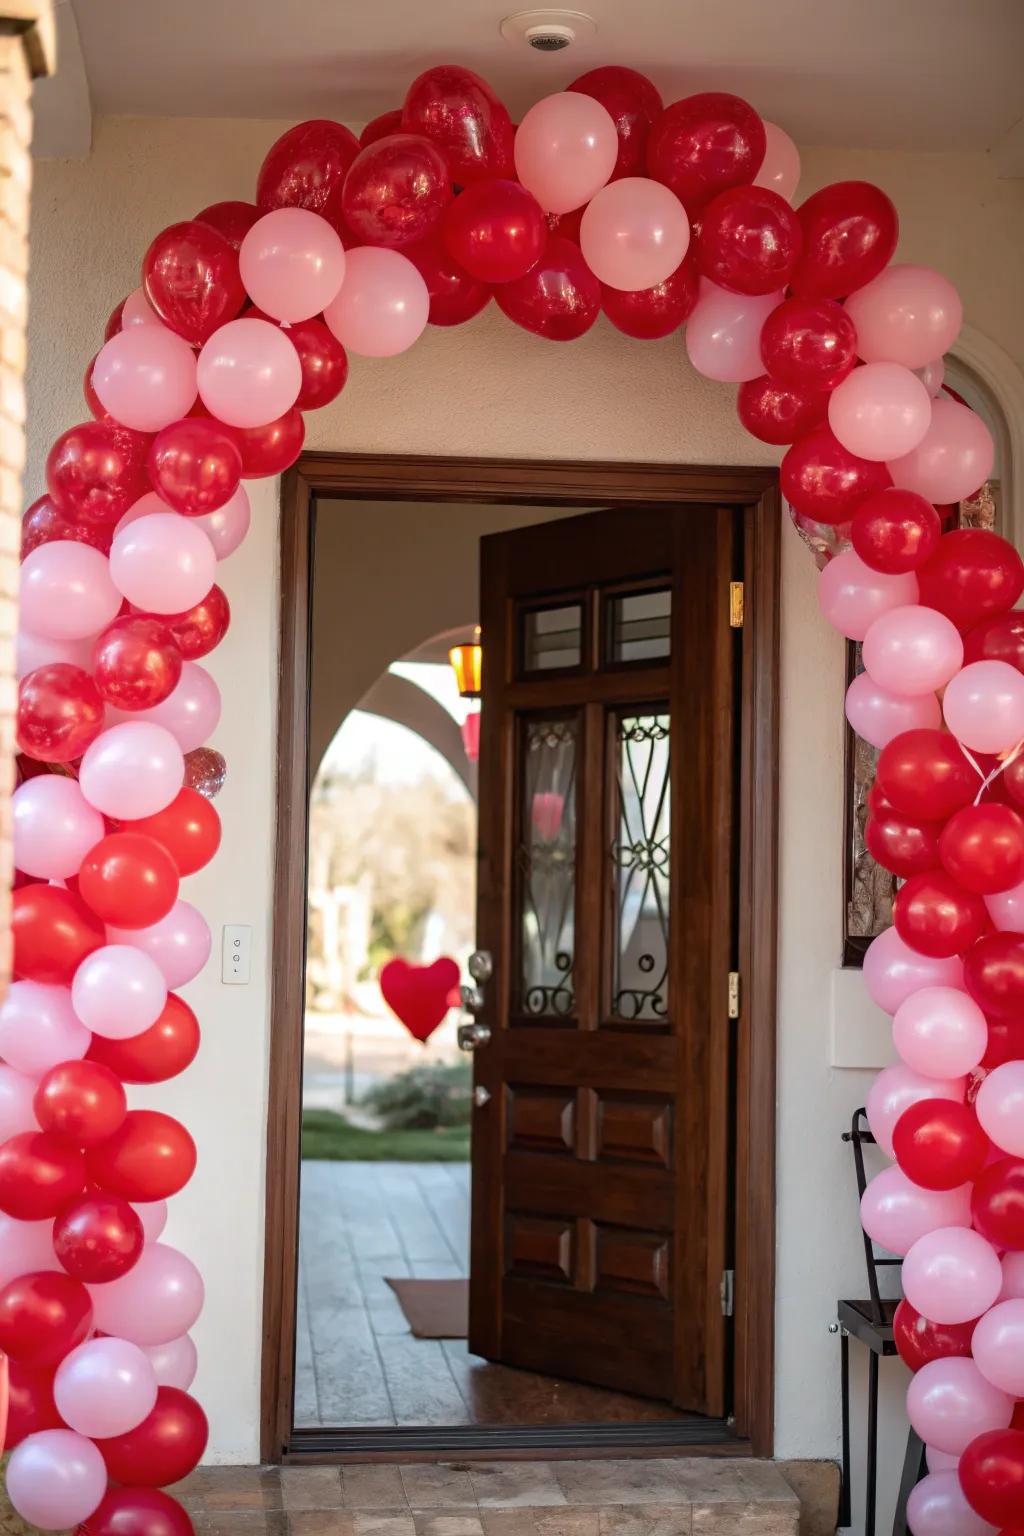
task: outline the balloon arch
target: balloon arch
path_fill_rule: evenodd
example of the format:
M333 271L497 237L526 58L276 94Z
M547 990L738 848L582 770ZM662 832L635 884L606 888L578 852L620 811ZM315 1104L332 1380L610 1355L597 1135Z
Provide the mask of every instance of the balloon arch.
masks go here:
M0 1345L10 1360L7 1493L26 1521L95 1536L179 1536L193 1527L164 1488L194 1468L206 1444L206 1419L190 1388L203 1283L188 1257L160 1241L166 1203L191 1177L197 1156L189 1131L166 1113L126 1107L125 1084L160 1083L185 1069L200 1045L197 1018L177 992L209 958L210 931L179 885L217 852L223 759L204 744L219 719L219 690L202 664L230 623L216 568L244 539L250 515L243 479L280 474L301 452L304 411L330 403L346 385L347 350L375 358L403 353L426 326L464 323L493 299L515 324L556 341L582 336L601 312L630 337L663 338L682 326L693 367L737 388L739 420L760 441L785 447L781 486L797 521L829 544L819 590L825 619L863 647L864 667L846 697L850 722L881 753L866 835L871 854L901 880L892 926L869 949L864 982L892 1019L900 1063L880 1073L868 1098L871 1130L895 1163L869 1184L862 1215L870 1236L905 1258L895 1338L914 1374L907 1404L932 1468L910 1497L913 1536L1024 1526L1024 1128L1024 614L1011 611L1024 589L1024 564L1010 544L990 531L946 529L948 507L975 491L992 470L993 440L979 416L942 388L943 358L961 328L956 289L928 267L893 264L898 215L884 191L862 181L830 184L793 208L800 161L791 139L735 95L705 92L665 106L652 82L626 67L599 68L530 108L519 127L482 79L448 65L420 74L402 104L355 136L335 121L303 122L276 141L259 171L255 202L221 202L157 234L142 261L142 284L113 313L83 386L91 419L61 435L47 458L47 491L23 518L13 984L0 1016Z

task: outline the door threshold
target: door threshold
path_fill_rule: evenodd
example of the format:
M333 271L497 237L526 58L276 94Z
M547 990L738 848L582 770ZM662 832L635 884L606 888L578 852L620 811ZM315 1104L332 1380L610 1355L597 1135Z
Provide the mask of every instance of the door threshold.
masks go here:
M528 1455L551 1459L585 1457L597 1451L603 1456L672 1455L684 1448L689 1455L750 1456L750 1441L736 1436L725 1419L693 1416L676 1421L535 1426L525 1425L488 1425L294 1429L282 1459L287 1465L372 1460L445 1459L513 1459Z

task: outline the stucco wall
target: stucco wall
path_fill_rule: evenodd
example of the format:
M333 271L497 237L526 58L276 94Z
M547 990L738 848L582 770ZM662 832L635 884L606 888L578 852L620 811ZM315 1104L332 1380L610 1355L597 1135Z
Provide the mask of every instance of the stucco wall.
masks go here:
M866 1091L867 1074L829 1065L830 986L840 942L842 646L816 615L813 565L794 534L786 534L783 563L781 932L780 975L777 1454L830 1457L838 1451L838 1348L827 1332L835 1297L864 1289L848 1156L838 1133ZM254 494L255 531L223 571L236 622L212 665L226 696L217 743L229 760L224 850L194 886L216 933L224 922L254 923L254 981L248 989L220 987L215 963L189 991L205 1025L205 1050L198 1065L159 1097L187 1115L200 1140L200 1174L175 1205L172 1231L205 1266L212 1295L197 1333L203 1362L197 1388L211 1409L214 1458L250 1460L256 1455L270 907L277 599L275 486L262 482ZM695 377L677 338L647 345L628 341L602 322L572 347L546 344L512 327L493 309L455 333L430 331L407 357L390 363L356 362L341 401L310 420L309 446L373 451L762 463L772 454L737 428L729 391ZM38 166L33 209L29 399L29 489L37 494L51 437L82 416L80 380L109 310L137 281L139 256L154 231L218 198L251 196L258 162L281 125L242 121L100 120L89 161ZM805 192L828 180L857 175L878 181L897 200L903 221L902 260L932 260L960 285L972 323L1024 363L1024 310L1019 303L1019 254L1024 242L1022 183L997 182L983 157L814 152L806 156ZM902 1366L892 1364L886 1410L897 1429Z

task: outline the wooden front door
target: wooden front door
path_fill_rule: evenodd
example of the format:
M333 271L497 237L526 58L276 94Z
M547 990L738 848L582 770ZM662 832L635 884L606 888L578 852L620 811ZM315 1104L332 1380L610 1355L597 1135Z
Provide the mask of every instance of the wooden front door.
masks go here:
M721 1416L725 1403L731 1152L729 974L732 967L735 631L729 625L735 515L727 509L690 506L611 508L481 540L481 617L484 652L477 941L494 961L477 1018L491 1034L475 1051L470 1350L494 1361L672 1402L683 1409Z

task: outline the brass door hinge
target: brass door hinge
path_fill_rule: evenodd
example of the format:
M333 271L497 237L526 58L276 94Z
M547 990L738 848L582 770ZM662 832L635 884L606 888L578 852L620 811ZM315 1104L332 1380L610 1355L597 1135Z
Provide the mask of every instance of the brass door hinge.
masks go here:
M744 583L740 581L731 581L729 587L729 622L731 628L742 628L744 623Z
M728 1019L738 1019L740 1014L740 974L735 971L731 971L728 976Z

